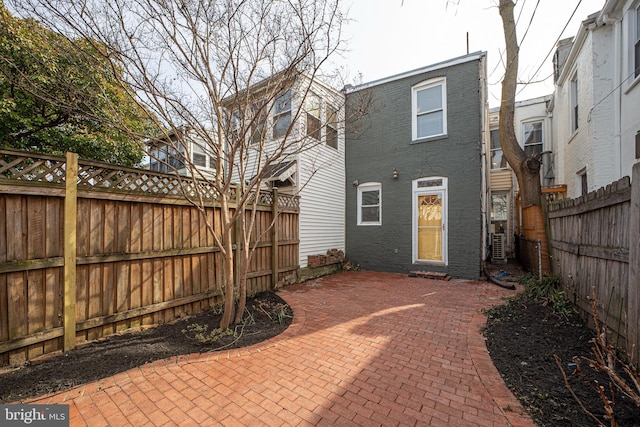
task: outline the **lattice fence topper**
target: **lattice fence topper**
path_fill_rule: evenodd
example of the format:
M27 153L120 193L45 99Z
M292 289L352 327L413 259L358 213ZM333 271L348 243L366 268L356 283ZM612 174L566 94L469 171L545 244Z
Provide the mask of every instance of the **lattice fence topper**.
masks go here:
M39 182L64 185L65 181L65 157L54 156L10 150L0 150L0 179L4 179L33 182Z
M218 200L218 194L211 183L203 180L195 180L190 177L168 174L142 169L122 167L100 162L82 160L78 161L78 188L82 189L177 198L188 198L196 203L200 200L208 202ZM46 183L62 187L65 183L66 157L12 150L0 150L0 181L17 181L33 183ZM277 206L281 209L299 209L299 196L279 194ZM272 192L262 190L258 193L258 204L270 206L274 201ZM236 199L237 188L232 185L227 192L227 199L233 203ZM257 193L253 193L249 198L250 204Z
M287 195L279 194L278 197L278 207L281 209L299 209L299 197L297 196L291 195Z

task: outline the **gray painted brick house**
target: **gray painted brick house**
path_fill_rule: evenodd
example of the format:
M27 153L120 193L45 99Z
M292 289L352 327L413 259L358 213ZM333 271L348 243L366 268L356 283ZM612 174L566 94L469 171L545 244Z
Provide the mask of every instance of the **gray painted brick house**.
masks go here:
M346 253L350 260L365 269L396 272L423 271L446 273L450 276L475 279L480 276L486 238L486 171L483 152L486 122L486 53L475 53L355 87L347 87L346 92ZM347 118L357 116L353 110L362 106L362 97L370 97L371 103L365 114L351 121Z

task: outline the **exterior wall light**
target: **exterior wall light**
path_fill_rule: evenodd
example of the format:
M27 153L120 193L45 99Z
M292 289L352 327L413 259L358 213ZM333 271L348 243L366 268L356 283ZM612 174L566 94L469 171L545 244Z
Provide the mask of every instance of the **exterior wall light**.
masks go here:
M396 168L394 168L392 173L392 177L393 179L397 179L399 176L399 174Z

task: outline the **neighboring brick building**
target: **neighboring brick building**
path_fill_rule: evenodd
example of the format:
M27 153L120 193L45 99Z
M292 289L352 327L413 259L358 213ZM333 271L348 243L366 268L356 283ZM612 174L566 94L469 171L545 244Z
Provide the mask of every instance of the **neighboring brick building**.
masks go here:
M486 53L475 53L358 86L346 88L346 118L355 115L352 110L363 95L371 96L372 104L364 116L346 124L346 256L363 268L384 271L407 272L416 270L446 273L451 276L475 279L480 276L487 242L487 194L484 144L487 130L486 81Z

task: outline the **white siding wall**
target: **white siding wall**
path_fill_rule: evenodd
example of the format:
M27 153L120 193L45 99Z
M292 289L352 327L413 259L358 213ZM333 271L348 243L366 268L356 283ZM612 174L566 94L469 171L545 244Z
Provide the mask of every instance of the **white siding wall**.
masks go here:
M278 159L275 163L291 160L297 160L297 188L287 189L287 193L296 192L300 197L299 234L300 243L299 250L299 264L301 268L307 267L308 255L325 254L330 248L345 250L345 155L344 132L344 95L321 84L314 82L311 90L322 99L322 126L324 127L326 106L328 102L339 110L338 125L338 150L325 145L325 129L322 130L322 141L309 142L302 139L306 133L306 116L303 110L294 126L293 140L300 140L300 145L291 148L291 152L300 147L312 147L310 148L301 148L301 152L290 157ZM301 104L303 93L293 88L292 101L292 114L294 117ZM247 179L255 175L258 156L257 152L246 161L248 166ZM278 141L267 141L264 152L269 153L276 149ZM238 175L234 172L234 180L238 180ZM304 82L301 86L306 87Z
M300 212L299 223L300 245L300 268L307 267L307 257L311 255L324 254L330 249L345 250L345 153L344 130L344 98L342 94L319 87L314 91L323 99L323 110L327 101L339 109L338 126L338 150L322 144L300 154L299 176L301 189L300 194Z

